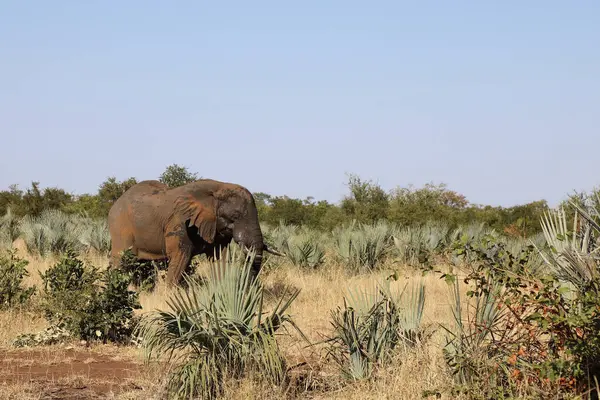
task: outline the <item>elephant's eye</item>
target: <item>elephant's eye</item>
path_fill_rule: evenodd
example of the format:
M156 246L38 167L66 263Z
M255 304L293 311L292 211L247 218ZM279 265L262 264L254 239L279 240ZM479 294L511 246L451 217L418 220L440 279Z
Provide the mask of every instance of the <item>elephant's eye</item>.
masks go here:
M229 231L233 230L233 221L230 220L230 219L222 217L219 217L218 222L218 226L219 230L225 231Z

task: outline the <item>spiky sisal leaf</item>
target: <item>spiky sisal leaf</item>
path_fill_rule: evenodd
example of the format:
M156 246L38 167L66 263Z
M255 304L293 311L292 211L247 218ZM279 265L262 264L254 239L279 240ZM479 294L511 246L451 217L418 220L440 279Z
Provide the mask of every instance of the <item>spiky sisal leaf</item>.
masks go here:
M287 249L286 253L291 262L295 265L301 267L315 269L325 261L325 250L321 244L322 240L319 236L313 233L301 233L288 238L286 245Z
M405 296L406 285L402 293L394 293L391 289L389 280L377 283L369 290L357 288L347 288L347 294L344 298L344 306L332 311L332 324L334 328L334 334L326 342L330 343L329 354L333 356L341 371L348 378L357 380L367 379L371 376L375 366L387 362L394 349L401 343L411 346L418 342L422 334L420 324L423 313L425 298L424 286L422 280L409 294Z
M168 387L170 394L178 398L200 395L207 399L219 395L224 377L239 377L250 369L261 371L261 378L275 384L281 383L285 373L285 364L274 337L275 332L286 323L298 329L286 312L300 291L294 291L286 301L283 295L270 313L263 312L263 288L258 279L252 280L250 274L254 254L249 254L239 266L234 260L236 256L228 256L224 260L212 262L208 281L204 284L186 277L187 289L176 289L167 300L167 310L155 311L144 315L138 327L138 332L146 351L147 357L166 355L170 361L174 361L178 365L170 376Z
M582 288L593 279L598 278L598 268L600 261L598 254L600 248L594 239L600 232L600 228L591 214L599 212L593 208L588 211L573 202L575 209L572 225L572 229L569 229L569 223L564 209L548 211L542 218L541 225L547 243L549 247L548 251L539 250L547 264L551 267L558 278L567 282L577 288Z
M469 384L475 381L483 371L488 371L491 366L501 365L501 353L490 351L488 344L493 341L493 332L495 327L500 326L504 323L508 314L508 309L499 307L500 295L503 286L490 275L486 284L486 289L481 296L475 296L475 300L468 299L465 303L466 309L463 309L463 301L460 296L459 279L452 280L452 287L453 303L451 309L455 325L454 329L441 325L448 335L446 339L446 344L443 350L445 360L451 370L455 380L460 384Z
M354 223L347 227L339 227L334 230L335 244L339 258L350 268L354 270L359 270L363 269L372 270L376 268L385 258L391 247L392 230L392 226L383 221L372 224L356 224Z

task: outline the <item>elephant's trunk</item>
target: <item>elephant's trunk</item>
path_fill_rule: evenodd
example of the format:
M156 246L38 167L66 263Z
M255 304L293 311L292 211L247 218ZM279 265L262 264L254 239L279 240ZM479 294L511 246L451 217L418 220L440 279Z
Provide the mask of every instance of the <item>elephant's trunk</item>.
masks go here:
M251 279L254 280L258 274L261 268L264 248L265 247L262 233L258 224L259 223L246 225L242 224L241 223L239 228L234 228L233 235L234 240L245 252L249 250L254 250L255 256L252 263L251 272ZM249 229L248 226L256 226Z

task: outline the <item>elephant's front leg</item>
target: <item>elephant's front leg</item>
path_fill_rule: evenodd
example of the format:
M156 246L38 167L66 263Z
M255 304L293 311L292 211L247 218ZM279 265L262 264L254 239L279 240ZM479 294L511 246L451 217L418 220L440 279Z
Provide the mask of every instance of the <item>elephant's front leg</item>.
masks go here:
M166 252L169 260L168 262L167 275L167 286L174 286L178 284L183 272L190 263L192 256L192 252L193 244L187 236L183 227L177 227L166 234L165 241Z

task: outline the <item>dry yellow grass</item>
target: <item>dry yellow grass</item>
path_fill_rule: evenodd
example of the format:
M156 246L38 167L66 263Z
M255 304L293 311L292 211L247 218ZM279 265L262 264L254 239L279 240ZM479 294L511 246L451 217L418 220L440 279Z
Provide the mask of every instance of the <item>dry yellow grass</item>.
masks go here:
M292 376L299 376L304 380L300 385L310 386L310 390L295 394L258 386L249 380L227 385L226 398L252 398L275 399L292 397L322 399L416 399L421 397L424 390L447 387L451 380L442 357L443 334L439 330L422 347L401 353L387 370L378 372L377 379L369 383L348 383L342 381L334 364L325 359L322 346L307 347L296 332L291 331L289 335L282 335L278 339L290 366L306 363L292 371ZM312 342L317 342L331 332L330 312L342 303L345 289L350 286L372 287L376 277L385 278L385 273L356 276L347 276L340 265L330 264L315 272L303 271L285 263L280 268L266 273L263 278L267 290L276 293L286 284L302 290L289 311L299 327ZM392 286L399 288L418 279L424 279L426 287L426 301L423 324L434 327L439 323L452 325L452 316L450 312L450 293L448 285L436 276L428 276L421 278L419 273L408 273ZM0 347L7 349L10 342L17 334L38 331L45 327L45 319L34 314L16 310L0 313ZM124 390L107 398L145 399L158 397L162 368L147 366L131 390ZM20 387L0 385L0 397L10 399L34 399L41 388L34 383L19 383ZM168 290L160 283L154 293L141 293L142 312L164 307ZM94 351L140 362L142 355L141 350L131 347L100 346L95 344ZM45 271L55 260L28 256L30 276L25 284L41 284L38 271ZM106 266L108 261L105 257L89 256L94 265Z

